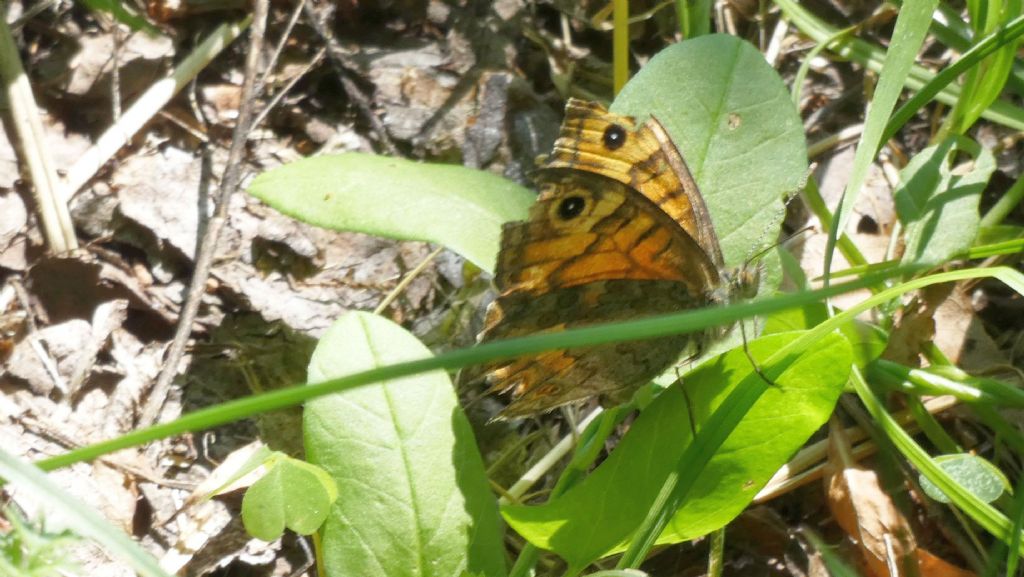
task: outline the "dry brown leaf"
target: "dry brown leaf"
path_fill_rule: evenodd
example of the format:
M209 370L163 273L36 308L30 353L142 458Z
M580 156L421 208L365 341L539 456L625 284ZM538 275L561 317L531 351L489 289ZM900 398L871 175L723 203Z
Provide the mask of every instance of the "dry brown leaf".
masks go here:
M924 288L902 309L897 319L886 349L883 354L884 359L914 367L921 367L921 354L926 345L932 342L936 332L935 313L938 306L947 298L955 285L948 284Z
M838 524L857 545L861 552L864 566L873 577L898 577L919 575L927 577L967 577L975 574L949 564L918 546L908 522L881 485L876 472L858 466L851 456L850 447L842 426L833 419L830 425L829 450L829 464L825 479L828 504ZM896 568L895 574L889 568Z
M977 577L974 572L965 570L951 564L923 549L918 548L916 552L920 574L927 577Z
M971 294L958 285L956 290L940 303L935 313L936 331L934 342L947 358L966 371L980 371L1009 362L1006 355L989 335L977 313Z
M915 548L915 541L906 522L889 497L882 489L874 471L852 467L828 476L827 481L828 503L838 524L857 544L861 552L864 563L872 575L879 577L890 577L888 565L892 561L899 569L899 575L913 574L915 559L912 554Z
M898 567L898 575L916 575L916 560L912 554L916 547L915 540L907 522L888 495L883 489L875 472L858 466L850 453L850 446L841 425L833 418L830 424L829 463L825 479L828 505L839 525L859 547L864 564L872 575L879 577L892 577L889 568L890 563Z

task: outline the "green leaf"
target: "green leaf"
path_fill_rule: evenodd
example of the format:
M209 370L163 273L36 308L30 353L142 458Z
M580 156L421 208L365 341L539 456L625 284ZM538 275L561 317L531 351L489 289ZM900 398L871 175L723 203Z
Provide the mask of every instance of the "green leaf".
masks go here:
M898 215L905 228L906 247L902 263L933 265L940 264L971 247L977 234L980 218L978 207L981 194L996 167L992 153L966 137L951 137L943 142L925 149L914 157L901 173L901 186L895 193L895 202ZM973 163L951 167L958 151L973 156Z
M539 506L506 506L502 512L511 526L533 544L556 552L574 567L581 567L622 547L644 517L670 470L674 469L692 437L691 414L700 427L739 383L752 374L750 362L742 350L733 350L706 363L686 376L685 390L677 386L667 389L639 416L614 452L584 481L561 496ZM722 527L740 513L776 471L830 415L851 367L852 357L849 344L841 335L832 333L794 361L771 388L762 395L701 472L689 498L658 541L668 543L690 539ZM753 356L762 358L802 333L789 333L765 337L749 344Z
M953 479L973 494L983 502L990 503L996 500L1006 491L1010 490L1010 484L1007 478L998 468L988 461L975 455L965 454L936 456L934 462ZM919 481L924 492L937 501L944 503L952 503L947 495L924 475L919 475Z
M873 71L878 72L882 70L886 54L882 48L848 35L837 36L837 30L812 14L800 2L793 0L776 0L776 4L781 8L786 16L801 31L817 42L828 42L830 51L842 57L858 63ZM981 116L1017 130L1024 130L1024 109L1013 105L1007 101L996 100ZM937 74L922 66L914 65L905 79L905 87L915 92L926 88L926 84L935 78ZM956 104L961 92L959 84L953 83L947 85L935 96L935 100L951 106ZM919 5L925 7L923 3L915 3L915 8Z
M337 499L338 491L335 481L321 468L286 456L282 453L277 453L265 464L269 470L246 491L242 504L242 517L245 528L252 535L265 541L272 541L280 537L286 527L299 535L310 535L322 525L327 517L331 504Z
M687 163L705 199L728 267L737 267L774 242L784 213L784 198L797 192L808 167L803 125L782 80L752 45L733 36L716 34L681 42L662 50L623 88L610 109L614 112L643 118L652 114L665 126Z
M458 405L451 381L441 370L316 398L308 403L303 416L308 459L326 469L338 484L339 496L323 529L324 562L327 576L459 576L464 570L492 577L506 574L497 508L468 422ZM355 311L344 316L329 329L317 347L310 364L309 378L312 383L431 355L414 336L384 318Z
M986 58L978 65L971 68L965 76L961 96L950 116L953 125L952 132L959 135L964 134L1001 93L1012 71L1019 41L1019 37ZM1021 0L1009 0L994 2L967 2L974 38L980 38L1001 29L1012 18L1021 14Z
M259 175L250 185L248 192L283 213L309 223L331 229L361 232L395 239L428 241L440 244L458 253L485 271L492 271L499 245L501 224L507 221L524 219L535 196L532 192L496 175L459 166L418 163L397 158L355 153L303 159Z
M857 366L863 369L882 354L887 346L888 338L887 334L877 327L855 319L842 325L839 330L851 344ZM829 318L827 307L824 303L816 302L801 307L775 313L767 317L761 334L766 335L813 328Z

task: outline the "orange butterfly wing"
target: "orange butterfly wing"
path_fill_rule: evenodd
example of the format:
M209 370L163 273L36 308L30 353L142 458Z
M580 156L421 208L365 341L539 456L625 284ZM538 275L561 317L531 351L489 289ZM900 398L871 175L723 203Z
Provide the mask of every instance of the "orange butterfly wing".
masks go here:
M555 141L552 153L546 160L544 168L569 168L596 173L616 180L639 192L658 206L691 236L720 270L724 265L719 245L707 208L685 160L661 123L653 117L638 128L633 118L611 113L598 103L569 99L559 138Z
M718 269L692 237L656 205L621 183L599 175L586 172L561 169L545 169L539 177L540 196L530 210L528 220L504 224L501 247L495 274L495 283L500 291L524 291L537 294L597 281L617 279L646 280L672 280L686 285L692 293L698 294L719 283Z
M630 118L609 113L598 105L571 100L556 145L537 176L540 194L526 221L505 224L495 278L500 295L489 309L481 341L512 337L666 313L705 305L720 282L721 255L706 208L683 159L659 123L653 118L638 128ZM621 400L669 366L692 340L691 334L645 342L617 344L533 355L480 366L495 390L513 390L514 401L500 416L511 417L532 414L595 395Z

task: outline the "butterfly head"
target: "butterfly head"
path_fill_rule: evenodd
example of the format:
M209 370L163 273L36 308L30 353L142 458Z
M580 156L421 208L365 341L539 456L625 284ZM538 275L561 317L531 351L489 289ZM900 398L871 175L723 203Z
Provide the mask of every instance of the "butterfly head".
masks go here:
M764 267L763 263L759 262L749 262L738 268L728 273L724 273L723 276L730 295L731 300L745 300L754 298L757 294L760 285L762 268Z

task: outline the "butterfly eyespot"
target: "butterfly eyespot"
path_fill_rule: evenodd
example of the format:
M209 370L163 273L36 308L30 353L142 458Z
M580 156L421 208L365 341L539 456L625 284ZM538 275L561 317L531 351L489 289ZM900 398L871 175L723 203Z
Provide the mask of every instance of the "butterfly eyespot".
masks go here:
M625 144L627 135L625 129L621 126L617 124L612 124L606 128L603 135L603 142L606 148L610 150L617 150Z
M585 199L579 196L571 196L562 200L558 207L558 214L561 219L565 220L569 220L581 214L585 206Z

